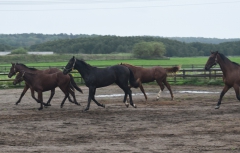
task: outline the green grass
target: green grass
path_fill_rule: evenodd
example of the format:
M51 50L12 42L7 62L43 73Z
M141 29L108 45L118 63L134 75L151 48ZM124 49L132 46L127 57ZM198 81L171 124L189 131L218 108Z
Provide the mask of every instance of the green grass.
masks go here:
M168 60L151 60L135 59L131 58L132 54L121 53L123 54L106 54L108 55L100 54L93 54L95 55L87 54L77 54L73 56L75 56L79 59L83 59L88 63L91 65L96 66L109 66L122 63L127 63L138 66L158 66L156 65L162 66L183 65L181 66L188 65L205 65L209 57L172 57ZM40 56L34 56L30 55L20 56L21 55L15 56L6 56L1 60L5 62L0 65L3 66L10 66L12 61L13 62L19 62L20 59L23 59L22 63L26 64L28 66L41 66L45 67L52 66L64 66L66 65L68 61L73 55L63 54L64 55L55 54L54 55ZM237 63L240 63L240 56L235 56L233 57L227 57L232 61L233 61ZM50 61L55 61L53 62L48 62Z
M138 66L155 66L159 65L160 66L179 65L205 65L208 59L208 57L186 57L180 58L174 57L167 60L144 60L140 59L126 60L87 60L86 62L91 65L96 66L109 66L122 63L127 63ZM42 66L64 66L68 63L66 62L55 62L53 63L27 63L28 66L37 66L35 65ZM240 63L240 57L234 57L229 59L232 61L236 61L234 62Z

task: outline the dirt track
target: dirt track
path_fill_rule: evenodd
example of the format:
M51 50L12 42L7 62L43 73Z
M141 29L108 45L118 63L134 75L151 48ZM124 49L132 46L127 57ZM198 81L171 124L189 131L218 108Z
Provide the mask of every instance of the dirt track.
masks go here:
M106 108L99 107L92 101L89 112L81 112L87 105L88 88L81 86L85 94L76 93L78 102L82 104L80 107L66 101L64 106L61 110L60 105L63 95L58 89L51 103L53 105L40 111L36 109L40 106L31 98L29 90L19 105L14 105L23 89L14 89L0 90L0 96L1 100L0 107L0 152L20 152L24 153L29 152L47 152L51 153L68 152L87 152L91 153L96 152L120 152L124 153L137 152L161 152L165 153L208 152L222 153L235 152L240 152L240 104L235 97L233 89L230 89L223 99L221 107L218 111L214 109L222 87L171 86L174 92L175 100L170 102L170 95L166 90L161 94L162 98L158 101L154 100L159 89L157 86L145 86L145 91L150 93L148 102L145 102L143 95L138 94L133 96L134 102L138 108L129 107L127 109L122 101L124 96L116 97L95 97L99 102L105 104ZM110 86L101 89L97 89L96 95L107 95L117 93L123 93L117 86ZM188 93L179 91L209 91L218 93ZM133 89L133 94L140 93L140 89ZM45 102L49 96L49 92L44 93Z

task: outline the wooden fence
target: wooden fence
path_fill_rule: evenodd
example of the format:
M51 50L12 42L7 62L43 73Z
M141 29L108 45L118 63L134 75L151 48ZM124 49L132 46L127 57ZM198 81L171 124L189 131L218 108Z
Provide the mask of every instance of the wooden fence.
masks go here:
M215 79L213 80L220 79L222 80L222 70L221 72L220 68L214 68L209 71L206 71L202 68L188 68L186 69L182 69L175 74L168 74L168 82L170 82L172 84L177 84L180 82L182 82L191 79L197 78L197 80L210 80ZM0 79L0 84L3 89L5 87L3 86L14 87L12 83L15 77L14 75L11 79L7 78L8 73L9 69L7 71L0 73L1 77L0 78L6 78L4 79ZM84 81L80 75L77 71L70 72L73 76L76 83L80 85L84 84ZM23 86L25 84L23 83L20 84L15 87Z

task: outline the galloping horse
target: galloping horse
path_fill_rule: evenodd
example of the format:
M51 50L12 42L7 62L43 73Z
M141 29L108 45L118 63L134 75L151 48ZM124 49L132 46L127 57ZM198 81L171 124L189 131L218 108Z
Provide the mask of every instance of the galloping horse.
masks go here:
M157 80L156 81L160 87L160 91L158 92L157 99L159 99L161 93L164 89L164 85L167 87L170 92L172 100L173 100L174 97L170 86L168 82L167 81L167 73L174 73L178 71L179 71L180 67L178 66L177 66L170 68L163 68L159 66L157 66L150 68L145 68L139 67L124 63L119 64L122 65L123 65L131 69L134 74L134 76L136 80L138 79L140 84L140 86L139 84L140 89L144 95L147 102L147 96L145 93L144 89L142 85L142 83L146 83L151 82L155 80Z
M211 52L211 54L205 66L205 70L210 70L211 67L215 65L219 64L220 67L223 73L223 81L225 84L225 85L221 93L216 107L215 108L215 109L219 109L221 104L222 99L226 92L232 87L234 88L236 95L236 97L239 101L240 99L239 91L240 81L240 65L236 63L231 61L225 56L217 51L215 52Z
M69 95L69 93L73 96L74 102L75 104L79 105L79 103L77 103L74 92L71 90L70 85L71 78L70 77L65 75L61 72L57 72L52 74L38 73L34 73L30 72L20 71L16 77L14 81L14 84L16 84L23 80L28 83L28 84L31 88L32 89L38 93L38 99L35 100L39 103L40 103L40 107L39 109L40 111L43 107L43 105L48 106L49 106L48 102L46 105L43 101L42 94L42 92L55 89L57 87L59 87L65 95L65 96L61 104L61 107L63 107L63 105L66 99Z
M12 65L9 72L8 77L10 78L17 73L21 71L36 73L36 74L39 73L52 74L57 72L61 72L60 70L56 68L52 68L44 70L39 70L34 68L30 68L23 64L19 63L11 63ZM16 103L17 106L20 102L22 98L30 87L31 91L31 94L33 98L34 99L38 102L34 94L34 91L28 83L25 83L25 86L23 91L22 92L20 97ZM74 88L80 92L82 92L82 90L78 87L73 79L71 79L70 86L71 89L74 90ZM51 90L51 94L49 99L46 103L50 105L50 102L55 93L55 88ZM70 102L76 103L71 100L70 95L68 98ZM69 76L69 77L73 78L70 76ZM19 82L21 81L19 80L18 80Z
M85 82L85 84L89 89L88 104L86 108L85 107L85 111L89 110L91 100L93 100L98 106L105 107L105 105L100 103L95 100L95 96L96 88L98 88L108 86L114 83L116 83L125 93L124 99L123 101L128 108L128 104L129 105L126 101L127 95L129 95L130 99L130 104L134 107L136 108L136 105L133 103L132 98L132 91L131 91L129 86L128 85L128 80L132 86L137 88L139 85L134 78L133 74L131 70L124 66L118 65L112 66L105 68L100 68L94 67L86 63L85 61L77 59L73 56L69 61L65 68L64 69L63 73L66 74L73 70L73 69L77 69L78 71L81 75Z

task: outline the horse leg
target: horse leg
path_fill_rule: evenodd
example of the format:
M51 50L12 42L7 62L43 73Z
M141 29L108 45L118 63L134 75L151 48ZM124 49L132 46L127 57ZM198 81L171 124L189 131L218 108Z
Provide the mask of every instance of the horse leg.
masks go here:
M49 99L46 104L47 106L51 106L50 102L52 99L55 93L55 88L51 90L51 94Z
M221 101L226 92L231 88L225 84L225 85L220 95L220 97L218 101L217 106L216 105L215 109L219 109L221 104Z
M128 99L127 98L127 94L128 96L127 92L124 91L125 93L123 101L124 104L125 102L125 106L128 107L129 107Z
M162 80L156 80L159 86L160 86L160 90L157 95L157 98L155 99L159 100L161 93L164 89L164 84L163 86Z
M18 104L18 102L19 104L22 98L25 94L29 88L29 86L27 85L25 85L24 89L21 94L20 97L16 103L17 106Z
M38 100L40 103L40 108L37 110L42 110L43 108L43 101L42 92L40 90L38 93Z
M125 103L125 106L128 107L129 107L129 105L127 97L128 95L127 88L122 87L122 86L118 81L114 82L124 91L125 95L124 96L123 103ZM131 86L127 86L129 90L131 87ZM129 98L130 100L130 95ZM131 99L132 99L132 98L131 97Z
M76 90L72 89L71 84L68 90L69 90L69 94L71 89L72 93L73 91L75 96L75 91ZM76 102L72 100L70 96L70 95L66 98L68 98L69 102L74 103ZM72 94L71 93L71 95L72 95Z
M31 91L31 95L34 100L38 103L42 103L45 107L46 106L48 105L42 101L41 101L35 97L35 94L33 89L31 88L30 87Z
M170 84L168 83L166 79L164 79L163 82L169 91L171 95L171 100L174 100L174 98L171 88Z
M75 96L75 92L70 89L69 88L69 92L72 96L74 100L75 101L72 101L72 103L77 104L75 105L80 105L80 103L78 103ZM69 94L68 99L71 99L70 98L70 96ZM69 100L70 101L71 103L71 101Z
M68 92L64 92L65 96L64 99L63 99L60 107L63 108L63 106L67 98L68 96L69 98L69 93Z
M137 107L133 102L132 97L132 92L130 88L128 90L129 100L130 98L130 106L131 104L134 108L138 108Z
M102 107L105 108L105 105L104 104L100 104L99 102L95 100L95 96L94 96L96 92L96 88L95 87L93 94L92 99L97 105Z
M85 111L89 110L90 106L90 103L92 98L94 94L94 87L89 87L89 91L88 102L87 106L84 111Z
M240 101L239 89L239 85L238 84L234 84L233 88L234 88L236 94L236 98Z
M147 100L147 95L145 93L144 89L142 85L142 83L140 83L139 87L143 94L144 94L145 98L146 102Z

